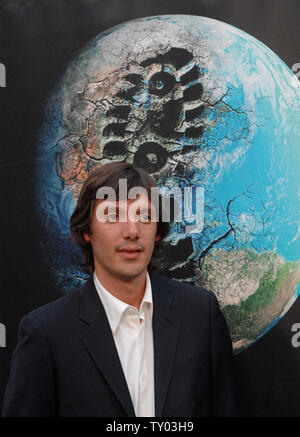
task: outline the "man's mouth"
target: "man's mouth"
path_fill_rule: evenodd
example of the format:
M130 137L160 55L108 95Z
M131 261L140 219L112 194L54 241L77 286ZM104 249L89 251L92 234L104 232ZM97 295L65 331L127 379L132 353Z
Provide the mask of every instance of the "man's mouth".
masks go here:
M126 246L124 247L118 251L118 252L126 258L129 259L133 259L137 258L142 251L142 248L138 246Z
M128 252L141 252L142 250L143 249L139 246L125 246L118 250L121 252L125 251Z

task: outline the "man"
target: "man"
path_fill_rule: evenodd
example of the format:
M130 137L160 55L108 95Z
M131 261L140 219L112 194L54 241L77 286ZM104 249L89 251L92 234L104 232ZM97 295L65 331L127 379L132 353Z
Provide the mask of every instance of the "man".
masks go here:
M203 289L163 277L153 271L153 263L169 230L169 224L163 221L161 204L154 207L151 196L157 185L144 171L125 162L113 162L100 167L85 181L70 223L72 237L85 256L84 268L91 276L83 287L59 299L31 312L21 320L18 344L13 354L11 371L4 402L3 416L166 416L236 416L232 349L227 327L214 294ZM142 186L141 195L131 199L130 190ZM125 196L121 194L120 181L126 182ZM115 199L109 199L102 189L116 194Z

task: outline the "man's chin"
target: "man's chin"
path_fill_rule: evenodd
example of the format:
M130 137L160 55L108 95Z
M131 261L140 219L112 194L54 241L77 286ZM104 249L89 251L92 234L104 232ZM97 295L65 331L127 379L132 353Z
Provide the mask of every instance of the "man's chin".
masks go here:
M142 267L140 266L133 266L122 269L120 269L117 273L116 271L116 276L125 280L132 280L144 274L147 270L147 266Z

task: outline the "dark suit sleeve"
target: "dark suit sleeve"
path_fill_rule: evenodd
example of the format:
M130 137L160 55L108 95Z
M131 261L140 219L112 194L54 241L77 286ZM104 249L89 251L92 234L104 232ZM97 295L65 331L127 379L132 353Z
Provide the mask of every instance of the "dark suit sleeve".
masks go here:
M18 336L18 343L13 353L12 357L10 375L6 389L3 407L3 416L24 416L36 417L55 416L55 381L51 353L47 337L45 332L39 321L34 316L28 315L21 319Z
M211 345L211 385L212 389L211 394L211 410L212 416L238 416L236 389L236 383L233 358L232 344L227 325L224 318L215 295L211 291L210 297Z

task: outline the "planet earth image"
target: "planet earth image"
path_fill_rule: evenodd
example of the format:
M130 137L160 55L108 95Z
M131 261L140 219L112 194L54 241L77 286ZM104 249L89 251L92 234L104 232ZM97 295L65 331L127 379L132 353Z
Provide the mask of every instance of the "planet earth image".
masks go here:
M99 165L114 161L128 161L145 170L153 177L162 191L189 187L202 188L203 207L194 215L173 223L165 244L161 272L174 279L210 289L216 294L228 325L235 354L239 353L259 339L280 320L298 297L300 288L300 86L293 73L279 57L264 44L243 31L217 20L198 16L178 15L165 15L142 18L120 24L98 35L81 49L50 93L37 146L36 197L37 213L42 224L41 251L58 288L66 293L84 283L88 277L80 268L81 254L70 239L69 221L81 188L88 175ZM193 201L193 210L198 201Z

